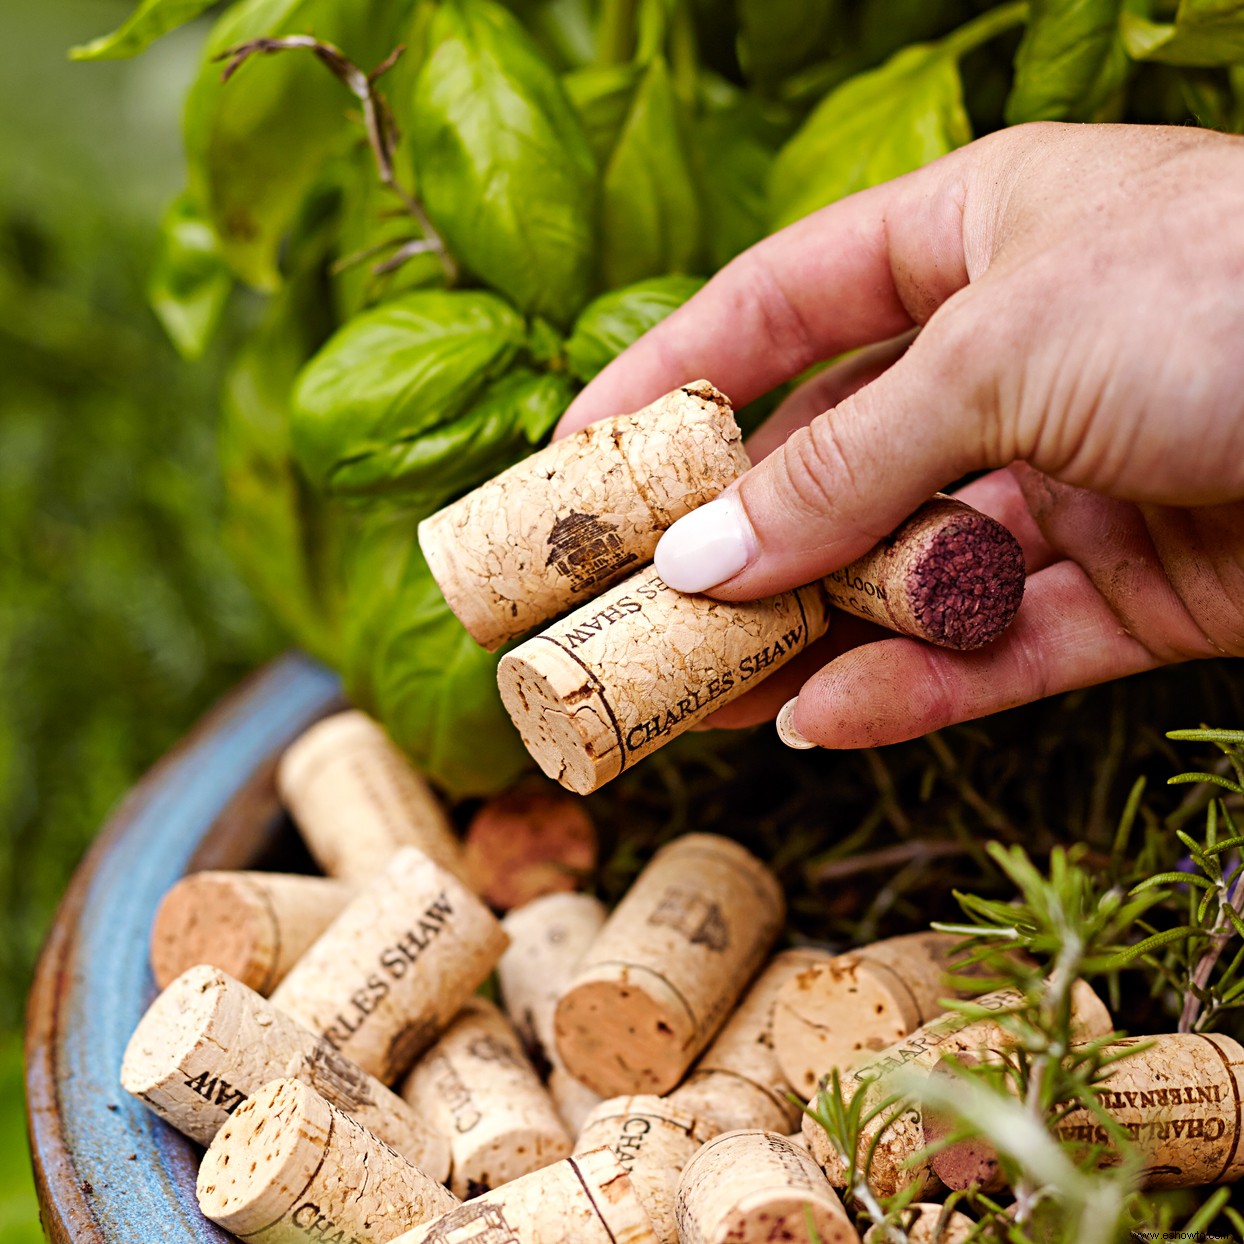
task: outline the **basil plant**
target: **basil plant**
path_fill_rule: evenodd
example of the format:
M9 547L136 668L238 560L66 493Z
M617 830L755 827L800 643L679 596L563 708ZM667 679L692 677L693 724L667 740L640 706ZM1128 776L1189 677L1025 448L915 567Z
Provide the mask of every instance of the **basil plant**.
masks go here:
M143 0L121 28L73 52L82 60L132 56L175 27L217 10L185 102L186 189L168 209L150 297L177 348L193 360L218 336L228 360L221 396L220 451L229 500L227 535L247 576L301 645L341 670L346 688L451 796L477 795L508 785L529 761L495 694L495 656L476 647L444 603L414 539L418 520L542 445L576 391L613 357L692 294L713 272L771 231L848 194L915 168L993 128L1036 119L1173 120L1239 130L1244 112L1244 0L1031 0L426 0Z

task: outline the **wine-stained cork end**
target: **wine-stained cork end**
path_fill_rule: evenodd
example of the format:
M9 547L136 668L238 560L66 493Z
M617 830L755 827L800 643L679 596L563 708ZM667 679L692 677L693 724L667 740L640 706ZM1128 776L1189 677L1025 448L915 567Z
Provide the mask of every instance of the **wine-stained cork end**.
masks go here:
M956 517L938 530L908 571L909 600L919 629L930 642L955 650L972 651L992 641L1010 625L1021 603L1025 585L1024 555L1018 541L1006 527L988 516L971 512Z

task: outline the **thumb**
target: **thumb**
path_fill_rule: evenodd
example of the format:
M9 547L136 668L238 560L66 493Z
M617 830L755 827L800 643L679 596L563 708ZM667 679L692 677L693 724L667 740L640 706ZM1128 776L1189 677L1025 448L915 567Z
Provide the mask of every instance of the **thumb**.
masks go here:
M678 520L662 536L655 554L656 571L672 588L734 600L754 599L804 584L842 567L866 552L935 492L970 471L1005 464L995 460L1010 437L997 435L996 396L999 388L985 361L994 355L983 342L978 287L968 287L938 310L905 355L882 375L792 435L720 497Z

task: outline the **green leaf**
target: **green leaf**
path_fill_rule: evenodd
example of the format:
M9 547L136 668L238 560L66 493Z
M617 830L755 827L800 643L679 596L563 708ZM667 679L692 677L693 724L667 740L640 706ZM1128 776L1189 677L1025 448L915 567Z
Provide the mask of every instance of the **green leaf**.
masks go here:
M70 50L71 59L84 61L128 58L139 54L159 38L198 16L213 4L216 0L144 0L115 31Z
M606 167L630 110L636 87L643 73L637 65L628 63L620 65L590 66L565 74L563 84L579 118L599 166Z
M1090 120L1123 86L1128 70L1128 59L1118 31L1122 0L1032 0L1028 25L1016 55L1014 82L1005 108L1008 125L1041 120Z
M351 544L347 575L345 683L352 700L381 720L394 738L437 785L456 798L491 793L509 786L532 763L496 692L496 666L501 653L490 654L476 644L450 611L417 546L416 528L420 513L385 510L367 517Z
M616 288L661 273L694 271L698 263L701 233L697 190L684 141L685 118L662 57L652 59L637 90L626 121L604 175L602 215L603 229L601 263L605 285Z
M566 359L573 374L584 382L589 381L614 358L694 294L705 282L700 278L677 275L649 279L600 296L585 308L565 344Z
M443 436L445 427L466 410L490 381L504 373L525 340L524 321L502 299L484 292L428 290L410 293L354 318L334 335L301 373L294 395L293 443L298 461L316 486L331 493L351 495L437 490L438 461L427 456L424 438Z
M161 243L149 283L148 297L152 307L179 353L186 359L197 359L203 354L215 331L233 283L232 273L222 259L217 238L196 204L184 194L171 204L161 224Z
M241 279L260 289L275 290L281 279L279 260L282 245L305 200L331 160L347 150L359 132L349 119L353 98L316 58L298 50L253 59L225 83L214 57L232 46L259 37L310 32L337 45L355 62L370 68L398 43L408 0L373 0L343 5L334 0L246 0L226 12L208 39L200 72L188 95L185 116L185 136L192 197L202 205L220 242L222 255Z
M226 500L223 529L225 541L248 582L301 646L333 664L342 658L337 627L341 605L340 545L350 518L332 503L324 501L311 490L294 463L290 443L290 394L295 377L322 335L313 265L310 271L298 275L272 299L261 320L236 355L223 384L219 445Z
M452 497L473 488L525 456L546 437L570 403L574 390L569 377L519 368L492 384L460 417L433 429L408 445L402 466L407 477L415 481L420 507L430 512Z
M563 325L569 322L588 296L595 242L595 163L584 131L556 75L516 19L490 0L446 0L432 24L429 56L416 82L409 128L419 187L427 212L456 257L481 280L505 294L521 309Z
M737 0L739 31L737 43L739 62L748 81L768 91L779 85L793 73L830 54L836 32L843 22L838 0Z
M1186 66L1218 66L1244 62L1244 0L1180 0L1173 22L1157 22L1126 8L1122 15L1121 31L1126 50L1134 59ZM1192 738L1196 732L1176 732L1180 737Z
M694 124L696 167L708 260L713 269L719 268L767 234L768 223L767 187L776 151L783 136L755 98L735 91L728 103L720 107L704 109Z
M971 140L971 127L964 107L958 63L940 43L905 47L878 69L853 77L831 92L778 154L770 183L770 216L777 229L850 194L909 172Z

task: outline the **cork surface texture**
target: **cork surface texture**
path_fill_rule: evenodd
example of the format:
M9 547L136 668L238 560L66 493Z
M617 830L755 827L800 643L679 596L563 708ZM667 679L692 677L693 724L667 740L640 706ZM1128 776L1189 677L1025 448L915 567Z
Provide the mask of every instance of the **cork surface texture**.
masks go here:
M776 1000L789 981L830 956L823 951L797 948L780 951L765 966L728 1020L693 1068L686 1084L674 1092L695 1108L711 1112L721 1132L749 1128L786 1133L797 1124L801 1110L789 1099L790 1086L778 1063L774 1046L773 1021Z
M304 733L283 755L277 773L278 789L313 857L327 875L362 885L382 870L395 851L404 846L417 847L451 873L465 880L462 848L434 791L377 723L362 712L351 710L326 718Z
M204 1146L251 1094L273 1078L292 1077L302 1080L436 1178L443 1178L449 1170L449 1146L444 1137L426 1127L397 1095L255 993L216 970L202 965L185 973L162 993L139 1023L127 1047L121 1070L121 1085L177 1130Z
M949 1012L920 1027L899 1042L852 1069L841 1080L844 1099L850 1102L859 1091L867 1094L870 1105L893 1096L891 1074L901 1069L931 1069L945 1054L973 1054L989 1048L1005 1048L1010 1042L1007 1030L995 1019L971 1020L961 1012ZM877 1195L888 1196L912 1186L918 1195L938 1184L929 1161L909 1162L924 1144L921 1113L916 1103L908 1099L877 1116L861 1129L858 1158L862 1166L875 1139L879 1136L866 1174L869 1185ZM1084 1039L1108 1034L1113 1026L1110 1015L1090 986L1080 979L1072 989L1072 1023L1077 1034ZM801 1127L811 1152L835 1187L842 1187L846 1172L823 1129L806 1114ZM974 1004L988 1011L1003 1013L1021 1000L1019 991L1007 988L977 997Z
M773 1241L789 1241L793 1244L859 1244L859 1238L839 1198L807 1151L776 1133L759 1130L739 1130L722 1135L700 1149L684 1169L677 1192L676 1215L681 1244L769 1244Z
M682 515L714 498L750 466L728 399L705 381L695 381L662 397L637 413L595 423L548 446L419 524L419 543L449 606L478 643L491 651L603 590L650 559L661 533Z
M834 1069L845 1070L904 1037L945 1010L940 999L966 996L951 988L945 978L953 948L963 940L953 935L933 932L912 934L890 939L822 961L790 976L776 995L773 1014L774 1052L784 1078L805 1098L812 1094L820 1078Z
M590 793L760 682L824 634L829 623L826 595L819 583L755 602L723 602L673 591L648 566L503 657L497 670L500 695L529 752L547 775L578 794Z
M483 997L470 999L444 1034L418 1062L402 1087L402 1096L418 1116L450 1140L452 1159L451 1191L461 1198L473 1197L570 1155L573 1141L548 1092L522 1048L518 1035L500 1011Z
M675 1199L683 1167L714 1133L705 1121L667 1099L652 1095L636 1095L606 1099L590 1113L574 1144L576 1155L604 1147L612 1151L628 1174L637 1195L652 1222L653 1232L662 1244L680 1244L675 1216Z
M599 1149L554 1164L468 1202L394 1240L390 1244L463 1244L467 1241L521 1241L525 1244L657 1244L650 1221L638 1198L626 1172L610 1149Z
M245 1240L266 1244L343 1234L341 1238L385 1240L453 1207L458 1202L452 1194L306 1086L295 1080L276 1080L254 1094L218 1134L203 1159L197 1183L198 1201L205 1215Z
M1003 525L963 503L939 493L863 557L826 577L825 588L835 606L857 616L942 647L966 651L977 649L998 636L1010 624L1022 600L1025 581L1024 557L1018 541Z
M364 887L292 969L272 995L273 1002L384 1083L393 1083L447 1026L463 1003L491 972L509 940L494 916L464 885L417 849L406 847L393 857L382 874Z
M576 968L603 925L607 914L603 903L592 895L576 894L546 895L508 913L501 923L511 941L497 966L498 980L505 1010L526 1042L544 1058L552 1060L556 1055L552 1020L558 999L572 980Z
M1105 1053L1130 1052L1100 1082L1099 1104L1105 1113L1131 1137L1143 1157L1139 1181L1147 1188L1193 1187L1233 1181L1244 1174L1244 1155L1240 1145L1244 1047L1223 1034L1174 1034L1122 1040L1107 1047ZM995 1191L1007 1186L995 1154L986 1141L975 1139L952 1144L933 1157L933 1171L953 1190L977 1184ZM1079 1109L1066 1115L1059 1124L1060 1136L1085 1152L1099 1147L1098 1164L1111 1167L1122 1160L1116 1139L1093 1113ZM946 1120L925 1118L923 1131L927 1143L945 1135L952 1125Z
M907 1233L909 1244L963 1244L973 1238L976 1226L973 1220L965 1214L956 1210L947 1210L942 1204L934 1202L915 1202L905 1208L900 1217L900 1226ZM880 1227L872 1227L864 1234L864 1244L887 1244L886 1234Z
M161 902L151 932L150 955L153 974L160 989L167 986L183 972L199 964L210 964L266 996L350 899L351 891L345 884L321 877L255 872L204 871L178 881Z
M558 1003L554 1021L557 1048L562 1062L573 1075L605 1096L665 1092L673 1088L715 1034L763 960L784 919L785 907L780 885L768 869L736 842L712 834L688 834L659 850L607 921L584 957L571 986Z

